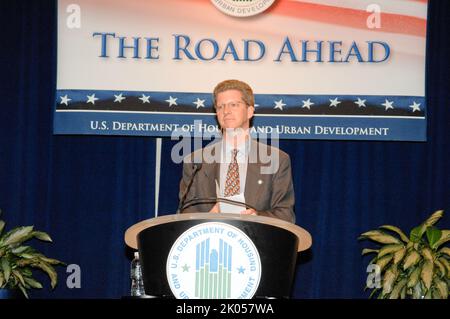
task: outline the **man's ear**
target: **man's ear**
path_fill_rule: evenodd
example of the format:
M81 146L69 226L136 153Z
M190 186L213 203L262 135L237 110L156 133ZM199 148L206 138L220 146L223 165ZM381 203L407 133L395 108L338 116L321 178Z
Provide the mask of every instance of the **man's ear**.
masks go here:
M249 120L254 116L254 106L249 106L247 112L247 116Z

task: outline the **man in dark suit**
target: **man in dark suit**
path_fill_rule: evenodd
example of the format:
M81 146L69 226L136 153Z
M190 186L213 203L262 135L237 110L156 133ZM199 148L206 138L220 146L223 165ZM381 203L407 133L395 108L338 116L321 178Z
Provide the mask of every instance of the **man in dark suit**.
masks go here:
M183 175L180 185L180 201L187 188L196 167L193 163L196 159L201 159L202 163L201 168L196 172L191 186L186 196L185 203L191 202L195 199L202 199L220 197L232 199L236 196L243 195L248 209L242 208L241 214L246 214L266 216L278 218L295 223L294 209L295 197L292 180L291 167L289 155L275 147L260 143L250 137L250 123L254 113L254 97L253 92L249 85L241 81L235 80L228 80L220 83L214 88L214 104L218 121L222 131L222 139L218 142L212 143L186 157L183 166ZM217 213L221 212L219 203L211 202L190 206L183 209L182 213L200 212L208 212Z

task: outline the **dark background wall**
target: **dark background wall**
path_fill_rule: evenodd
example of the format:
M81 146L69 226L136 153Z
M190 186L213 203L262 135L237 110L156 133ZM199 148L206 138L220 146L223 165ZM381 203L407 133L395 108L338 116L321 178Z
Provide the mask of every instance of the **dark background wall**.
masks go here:
M0 54L0 206L8 229L18 225L35 225L36 229L48 232L55 242L51 244L33 244L50 256L81 267L81 289L69 289L66 285L67 274L63 268L59 269L59 285L54 291L50 291L48 279L39 276L45 283L45 288L30 295L36 298L119 298L129 293L129 254L123 240L125 229L137 222L154 216L155 138L94 136L52 136L52 117L56 79L56 1L2 0L0 13L3 33ZM300 257L292 298L365 298L369 295L363 291L369 259L360 257L361 249L368 245L357 241L358 234L383 224L394 224L407 231L438 209L446 209L446 215L437 226L449 228L450 216L450 111L450 38L450 1L430 1L429 12L427 58L428 141L424 143L400 142L296 141L281 140L280 147L292 156L297 222L314 236L312 249ZM163 138L163 156L161 178L160 211L166 214L175 212L181 167L170 161L170 149L174 142Z

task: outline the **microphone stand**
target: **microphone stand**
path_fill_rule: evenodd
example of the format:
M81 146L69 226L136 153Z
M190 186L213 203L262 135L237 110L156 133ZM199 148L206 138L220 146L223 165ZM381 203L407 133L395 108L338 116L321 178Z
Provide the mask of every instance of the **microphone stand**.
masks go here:
M191 206L197 205L200 204L207 204L219 202L223 202L231 204L233 204L244 207L247 209L249 208L254 210L257 211L257 209L249 204L221 197L210 197L206 198L195 198L186 202L182 207L181 210L183 210Z
M193 172L184 193L181 198L177 209L176 214L180 214L183 209L185 208L184 206L184 202L189 191L191 187L195 176L200 169L201 169L202 165L201 163L197 163L193 165Z

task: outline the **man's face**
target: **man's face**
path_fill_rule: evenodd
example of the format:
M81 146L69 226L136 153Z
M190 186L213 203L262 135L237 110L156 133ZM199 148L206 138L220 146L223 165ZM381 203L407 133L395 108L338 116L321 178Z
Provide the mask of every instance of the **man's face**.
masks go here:
M222 129L237 129L235 128L248 129L249 127L250 120L253 116L254 112L254 106L247 106L242 97L242 93L237 90L228 90L218 94L216 100L216 111L218 120L220 125Z

